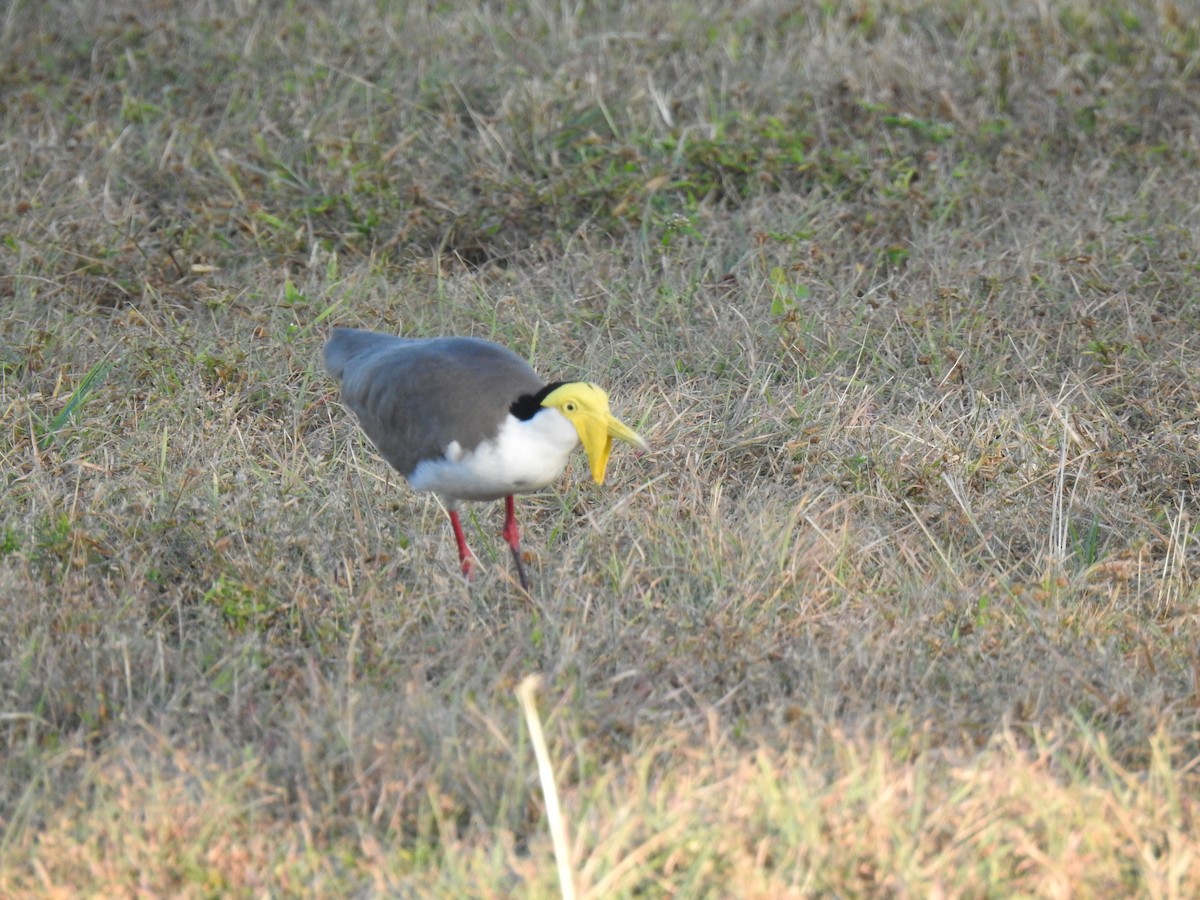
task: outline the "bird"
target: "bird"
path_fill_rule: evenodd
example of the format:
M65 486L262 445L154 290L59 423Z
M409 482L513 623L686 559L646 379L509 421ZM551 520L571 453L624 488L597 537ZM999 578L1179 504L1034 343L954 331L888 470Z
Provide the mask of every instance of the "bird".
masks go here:
M413 490L437 493L448 513L464 577L472 579L474 557L467 544L458 512L461 502L505 500L505 516L502 535L510 548L522 590L530 591L521 551L513 496L543 489L563 473L571 453L582 444L595 483L603 484L614 438L648 452L647 442L610 412L608 394L594 383L579 381L545 382L522 357L507 347L481 338L457 336L419 338L354 328L334 327L323 348L326 371L340 384L342 401L354 413L363 432L388 464L403 476Z

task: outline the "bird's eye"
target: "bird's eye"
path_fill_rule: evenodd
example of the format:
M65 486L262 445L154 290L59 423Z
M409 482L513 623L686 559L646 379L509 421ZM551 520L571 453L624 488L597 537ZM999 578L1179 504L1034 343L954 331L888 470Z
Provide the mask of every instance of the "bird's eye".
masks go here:
M576 412L576 404L573 402L567 402L564 407L567 412Z

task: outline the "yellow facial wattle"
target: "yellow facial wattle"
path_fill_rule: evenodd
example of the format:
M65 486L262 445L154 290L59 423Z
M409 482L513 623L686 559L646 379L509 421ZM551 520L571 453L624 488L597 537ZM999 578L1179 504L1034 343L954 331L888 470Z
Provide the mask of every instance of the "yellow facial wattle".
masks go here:
M631 444L645 450L649 449L645 441L610 412L607 394L598 386L584 382L573 382L561 386L547 395L543 401L542 406L555 408L575 426L588 459L592 475L596 483L604 483L607 464L612 448L614 438Z

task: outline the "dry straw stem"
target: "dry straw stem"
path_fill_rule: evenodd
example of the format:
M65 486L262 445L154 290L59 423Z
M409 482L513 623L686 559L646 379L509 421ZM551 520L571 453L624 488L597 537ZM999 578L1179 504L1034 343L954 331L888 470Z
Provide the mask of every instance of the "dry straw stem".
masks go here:
M561 893L564 900L572 900L576 896L573 871L567 839L566 825L559 802L553 767L536 705L536 692L540 682L540 676L531 675L523 678L516 691L524 715L536 758L538 775L546 810L547 823L552 839Z
M1200 896L1200 558L1197 554L1200 410L1200 25L1173 2L1013 2L392 4L362 1L209 4L22 0L0 18L0 896L558 896L557 861L570 859L579 896ZM616 453L602 488L578 459L553 489L521 501L533 591L513 594L494 507L471 507L465 521L483 573L464 585L437 501L410 492L364 442L318 363L325 329L334 322L414 334L474 334L508 343L549 377L596 380L655 453ZM545 728L570 852L555 851L514 691L527 672L544 673Z

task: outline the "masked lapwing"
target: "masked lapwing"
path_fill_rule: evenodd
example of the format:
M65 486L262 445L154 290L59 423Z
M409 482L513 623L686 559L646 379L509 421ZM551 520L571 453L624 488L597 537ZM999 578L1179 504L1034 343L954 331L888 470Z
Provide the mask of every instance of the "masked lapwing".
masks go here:
M414 490L438 493L449 515L464 575L471 577L473 559L457 512L461 501L505 500L505 518L502 533L511 550L522 588L529 589L521 553L513 495L537 491L561 475L572 451L582 443L595 482L603 483L614 438L648 450L645 440L611 414L606 392L590 382L544 382L521 356L496 343L471 337L406 338L359 329L334 328L323 350L328 372L341 383L343 401L355 414L363 430L385 460L405 478Z

